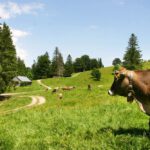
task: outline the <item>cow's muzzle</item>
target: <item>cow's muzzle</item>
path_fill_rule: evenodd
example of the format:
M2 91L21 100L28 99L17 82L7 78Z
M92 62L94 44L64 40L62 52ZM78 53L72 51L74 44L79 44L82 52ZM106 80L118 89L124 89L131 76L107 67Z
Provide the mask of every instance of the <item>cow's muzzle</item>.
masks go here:
M114 94L114 92L110 90L108 92L109 95L113 96Z

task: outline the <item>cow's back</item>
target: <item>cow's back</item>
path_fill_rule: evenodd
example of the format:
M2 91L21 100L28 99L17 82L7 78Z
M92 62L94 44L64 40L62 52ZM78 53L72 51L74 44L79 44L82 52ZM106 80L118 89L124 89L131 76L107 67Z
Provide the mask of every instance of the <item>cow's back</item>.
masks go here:
M150 86L150 70L144 70L140 71L135 71L136 74L138 79L139 80L148 86Z

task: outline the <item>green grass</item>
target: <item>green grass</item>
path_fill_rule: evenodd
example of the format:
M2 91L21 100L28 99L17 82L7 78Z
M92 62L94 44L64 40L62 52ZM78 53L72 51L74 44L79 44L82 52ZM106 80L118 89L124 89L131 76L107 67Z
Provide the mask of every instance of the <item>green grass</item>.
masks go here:
M148 62L144 62L143 65L143 69L150 69L150 61L146 61Z
M59 100L57 93L52 95L51 91L44 91L42 87L35 82L31 87L21 87L16 90L16 92L29 92L23 95L25 96L38 95L44 96L47 100L45 104L28 109L23 109L15 113L4 115L0 115L0 149L20 150L26 150L30 149L35 150L103 150L133 150L150 149L150 144L149 139L146 133L148 129L148 117L140 111L135 102L132 104L127 103L126 98L120 97L119 96L113 97L109 96L107 92L113 80L113 76L111 75L112 69L111 67L101 69L102 75L101 81L93 81L90 75L90 71L78 74L71 78L55 78L42 80L43 83L52 87L72 85L77 87L71 91L60 91L63 95L63 99ZM20 106L27 101L23 98L19 99L19 94L16 98L14 97L10 103L12 108ZM92 84L92 91L87 91L87 85ZM8 108L3 106L3 110ZM5 106L9 105L10 108L9 102ZM12 104L14 100L15 104Z
M24 106L30 103L31 103L31 98L25 97L19 97L21 96L17 97L15 96L13 97L8 99L0 102L0 113L10 110L12 110L16 108Z
M11 92L15 93L24 92L32 92L44 90L45 89L36 82L38 81L32 81L32 85L26 86L16 87L15 91L13 88L11 88L8 90L6 91L9 92L11 93Z

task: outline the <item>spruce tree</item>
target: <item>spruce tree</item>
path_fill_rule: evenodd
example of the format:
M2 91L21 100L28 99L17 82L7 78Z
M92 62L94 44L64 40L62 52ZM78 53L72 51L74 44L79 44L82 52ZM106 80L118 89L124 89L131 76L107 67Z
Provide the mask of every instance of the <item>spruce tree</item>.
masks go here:
M112 63L113 66L120 65L121 65L122 62L121 62L120 58L115 58Z
M103 68L104 66L102 62L102 59L100 57L98 60L98 64L99 68Z
M94 59L94 58L90 60L90 63L91 69L98 68L99 66L97 59Z
M73 64L75 73L76 72L83 72L84 70L83 66L83 62L82 62L81 58L76 58L74 63Z
M6 85L2 75L2 70L3 72L2 65L2 27L0 27L0 93L4 92L6 88Z
M26 69L26 75L29 79L33 79L32 68L28 67Z
M27 72L26 66L23 60L22 61L20 57L18 57L17 60L17 75L26 76Z
M86 71L91 69L90 62L90 57L88 55L85 55L81 56L82 66L83 64L83 70Z
M52 67L52 74L53 76L57 76L58 74L58 63L59 51L57 46L56 49L54 51L52 62L51 69Z
M71 55L68 55L67 60L64 67L65 67L64 76L66 77L70 77L73 72L73 64Z
M53 76L63 76L64 70L64 65L63 58L57 46L56 49L54 51L52 62L52 72Z
M32 70L34 79L40 79L47 78L51 76L51 64L48 53L46 52L44 55L38 56L37 62L34 62L33 66L32 64Z
M129 69L133 70L142 68L142 61L141 56L142 58L141 52L138 46L137 37L132 33L128 43L128 46L123 58L124 62L123 60L123 66L127 68L128 69Z
M6 85L2 75L2 68L0 64L0 93L3 93L6 89Z
M15 77L17 73L17 63L16 50L14 45L13 44L12 38L12 34L10 30L8 24L7 26L5 22L0 30L0 58L1 58L0 60L0 64L2 68L2 78L5 83L6 86L8 86L13 77Z
M61 53L59 51L58 64L58 76L63 76L64 70L64 63L63 58Z
M34 62L32 66L32 70L31 68L32 71L33 79L38 79L37 68L37 64L35 60L34 61Z

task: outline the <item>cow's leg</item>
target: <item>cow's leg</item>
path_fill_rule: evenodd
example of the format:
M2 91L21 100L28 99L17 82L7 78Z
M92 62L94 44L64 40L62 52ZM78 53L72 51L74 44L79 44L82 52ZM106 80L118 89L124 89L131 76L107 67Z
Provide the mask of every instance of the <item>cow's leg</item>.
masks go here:
M149 119L149 135L150 133L150 117Z

